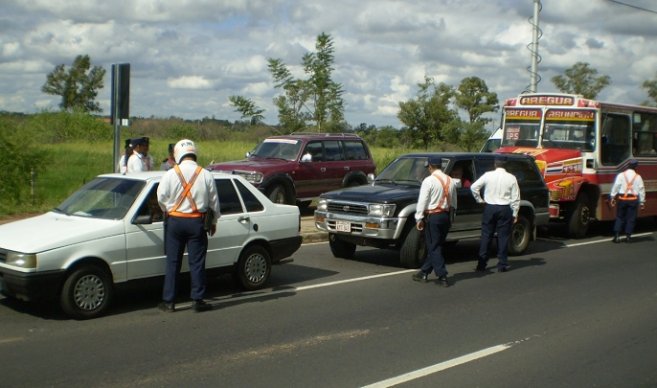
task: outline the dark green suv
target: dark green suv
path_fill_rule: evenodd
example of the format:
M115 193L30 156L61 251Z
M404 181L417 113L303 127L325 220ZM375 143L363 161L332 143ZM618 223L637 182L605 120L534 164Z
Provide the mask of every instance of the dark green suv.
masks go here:
M458 208L447 241L474 238L480 238L482 216L484 205L476 202L468 186L486 172L493 169L495 154L487 153L414 153L400 156L388 165L370 185L332 191L321 195L315 213L315 224L318 229L328 232L330 247L335 257L351 258L358 245L400 250L400 263L407 268L414 268L420 265L425 255L423 236L415 227L414 216L421 182L428 173L424 163L430 155L440 156L443 161L443 171L460 179L461 186L458 190ZM535 238L536 227L548 223L549 191L532 156L517 154L508 154L506 169L516 176L519 184L521 199L518 221L513 227L509 247L509 254L522 254Z

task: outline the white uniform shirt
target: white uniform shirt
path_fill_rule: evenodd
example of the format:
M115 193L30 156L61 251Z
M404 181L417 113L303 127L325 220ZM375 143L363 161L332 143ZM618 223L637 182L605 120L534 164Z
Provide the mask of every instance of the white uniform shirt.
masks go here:
M473 183L470 188L476 201L480 203L484 203L495 205L510 205L514 218L518 216L520 200L520 196L519 187L515 176L507 172L504 168L499 167L492 171L487 172ZM480 191L485 186L485 200L481 198Z
M455 180L449 177L440 170L434 170L432 174L424 178L421 185L415 216L416 221L421 221L424 217L424 212L427 210L431 210L435 209L440 205L445 210L449 210L449 207L456 209L457 207L457 193ZM449 203L445 200L439 203L443 198L443 186L436 176L440 177L443 183L447 183L447 179L450 179L449 188Z
M215 218L212 223L215 224L220 215L220 211L218 195L216 185L212 175L207 169L201 169L199 174L190 191L198 212L205 213L210 207L214 212ZM169 169L163 176L157 191L158 201L162 210L168 213L172 210L184 189L179 177L174 169ZM179 166L182 174L187 183L190 181L197 167L197 163L191 160L183 160ZM190 201L186 199L181 204L176 211L183 213L194 213Z
M127 155L123 154L120 159L117 168L118 166L118 171L122 174L126 174L127 170L127 163L126 156Z
M129 158L127 164L127 173L145 171L152 171L152 160L150 156L145 156L137 152L133 152L133 154Z
M639 200L641 204L645 203L645 190L644 183L641 176L637 174L635 170L631 169L627 169L626 171L617 175L611 190L610 196L613 198L619 194L632 194L638 196ZM628 192L628 182L632 181L632 190L631 192Z

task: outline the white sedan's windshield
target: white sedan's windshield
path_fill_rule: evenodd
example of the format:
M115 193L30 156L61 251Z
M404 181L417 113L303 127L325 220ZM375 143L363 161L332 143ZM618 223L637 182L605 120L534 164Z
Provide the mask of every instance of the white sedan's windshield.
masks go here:
M70 215L95 218L108 219L119 219L123 218L144 186L146 182L134 180L117 178L102 178L95 179L84 186L73 194L54 210L54 211Z

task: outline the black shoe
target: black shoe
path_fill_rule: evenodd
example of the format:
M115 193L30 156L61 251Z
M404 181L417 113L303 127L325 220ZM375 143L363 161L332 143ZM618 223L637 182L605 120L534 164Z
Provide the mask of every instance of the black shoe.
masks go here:
M632 239L631 236L632 235L627 235L626 238L625 242L628 243L630 243Z
M202 312L212 310L212 305L209 304L203 300L194 300L192 304L192 309L196 312Z
M175 305L174 303L164 302L164 301L158 304L158 308L160 311L167 312L174 312L175 310Z
M445 287L449 287L449 282L446 276L441 276L438 278L438 282L441 286Z
M508 266L504 266L498 267L498 272L508 272L510 270L510 266L506 265Z
M423 271L419 271L419 272L411 276L414 281L416 281L428 282L428 274L424 273Z
M476 268L475 269L476 272L478 272L482 273L487 272L486 267L486 265L478 264Z
M613 237L612 242L615 243L620 243L620 239L618 235L617 234Z

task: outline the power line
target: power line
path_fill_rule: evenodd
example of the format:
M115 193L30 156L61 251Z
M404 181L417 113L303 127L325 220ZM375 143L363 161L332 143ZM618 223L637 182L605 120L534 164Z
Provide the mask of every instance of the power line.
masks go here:
M625 3L617 0L608 0L609 2L628 7L642 11L657 14L657 11L645 8L644 8L630 4Z

